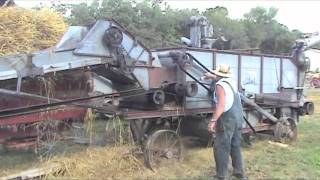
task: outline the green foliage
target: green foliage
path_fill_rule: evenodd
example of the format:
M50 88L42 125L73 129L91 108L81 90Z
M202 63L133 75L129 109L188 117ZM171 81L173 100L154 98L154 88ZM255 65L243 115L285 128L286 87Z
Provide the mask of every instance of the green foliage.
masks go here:
M261 7L252 8L250 12L245 14L244 17L250 22L256 23L259 24L270 23L275 20L274 19L276 15L278 10L272 7L267 10L265 8Z
M137 39L141 40L144 44L151 48L153 48L177 45L181 36L186 36L189 32L186 22L193 13L196 13L191 10L174 10L167 6L166 6L164 12L158 3L152 3L149 1L136 2L131 0L104 0L100 1L96 0L91 4L89 5L85 3L70 5L60 5L54 9L64 13L71 9L71 15L66 17L68 22L72 25L84 25L99 19L109 19L111 18L119 22L131 32L137 36Z
M262 7L255 7L249 12L244 15L245 19L242 22L246 28L246 34L249 40L250 47L259 47L263 53L273 53L277 54L290 53L293 43L294 45L294 40L298 38L299 33L298 31L290 32L288 28L285 25L281 24L274 19L276 15L278 10L272 7L268 9L268 10Z
M223 35L227 40L231 40L230 49L260 48L263 53L281 54L290 53L294 40L303 34L297 30L291 32L286 26L281 24L275 20L278 10L272 7L268 9L261 7L254 8L249 12L244 15L244 19L231 19L227 8L218 6L214 8L207 8L204 12L200 12L196 9L182 9L184 10L173 9L160 1L156 1L146 0L142 1L126 0L95 0L89 5L86 3L70 5L65 5L61 4L53 8L63 13L71 12L70 16L66 16L67 21L72 25L82 25L90 23L98 19L108 19L112 18L119 22L131 32L148 47L153 48L158 48L162 47L175 46L180 44L180 36L189 37L189 32L188 21L191 15L205 15L214 27L214 38L221 38Z
M238 20L234 20L229 18L227 9L225 7L221 7L217 6L219 7L211 8L208 9L202 14L205 15L213 26L214 28L214 34L215 38L220 38L218 37L224 36L227 40L231 40L231 49L235 49L248 48L248 39L246 35L245 28Z

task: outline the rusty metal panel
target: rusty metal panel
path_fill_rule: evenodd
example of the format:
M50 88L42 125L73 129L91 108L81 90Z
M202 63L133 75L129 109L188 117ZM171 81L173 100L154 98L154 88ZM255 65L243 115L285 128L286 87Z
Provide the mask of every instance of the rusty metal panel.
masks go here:
M297 73L298 75L298 70L296 66L290 59L284 58L283 59L283 66L282 64L283 71L282 75L283 85L284 88L293 88L297 87L298 80Z
M159 87L160 84L166 81L169 82L176 82L177 80L177 71L172 70L165 68L150 68L148 69L149 81L149 85L151 88L155 87Z
M152 52L155 57L153 61L152 62L152 67L148 68L149 74L150 83L150 87L159 87L160 84L164 82L177 82L180 77L178 67L171 57L167 57L166 54L170 54L168 53L172 50L164 50L166 51L156 52ZM165 55L165 56L162 57L161 55Z
M279 92L280 82L281 77L280 76L280 58L263 57L263 93L277 93Z
M242 69L241 76L241 84L247 93L255 93L259 94L260 93L261 73L261 57L259 56L241 56L241 71Z
M71 118L83 118L85 115L87 110L84 108L65 108L63 109L54 110L47 112L38 112L30 114L24 114L26 115L8 117L4 118L0 118L0 126L7 125L14 125L26 123L32 123L40 121L44 121L49 119L53 119L60 120Z

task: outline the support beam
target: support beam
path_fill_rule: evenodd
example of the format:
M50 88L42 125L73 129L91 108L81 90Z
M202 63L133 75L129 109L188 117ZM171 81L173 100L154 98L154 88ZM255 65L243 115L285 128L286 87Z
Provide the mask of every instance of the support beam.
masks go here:
M266 117L270 120L275 123L278 122L278 119L270 113L266 111L262 108L259 106L254 102L250 100L246 97L244 95L240 94L241 100L247 105L251 107L260 113L264 116Z

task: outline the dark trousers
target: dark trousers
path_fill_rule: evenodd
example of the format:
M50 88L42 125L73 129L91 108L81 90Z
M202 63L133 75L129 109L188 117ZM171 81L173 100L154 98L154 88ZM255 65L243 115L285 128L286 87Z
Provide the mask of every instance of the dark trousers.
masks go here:
M236 127L231 128L233 129L226 128L222 131L220 131L216 132L216 136L214 142L214 155L216 167L216 177L219 179L227 179L228 177L228 171L229 155L231 156L233 169L233 174L238 176L239 177L245 177L244 172L244 164L242 155L241 150L241 129L240 129Z

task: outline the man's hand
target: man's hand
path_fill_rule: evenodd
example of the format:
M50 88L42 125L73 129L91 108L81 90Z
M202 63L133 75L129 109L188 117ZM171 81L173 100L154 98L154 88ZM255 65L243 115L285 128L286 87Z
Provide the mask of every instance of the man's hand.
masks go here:
M211 73L209 72L207 72L203 75L208 78L211 76Z
M212 72L206 72L204 75L204 76L206 79L215 78L216 76L217 75L210 73Z
M226 98L225 96L225 92L222 86L221 85L217 85L216 90L216 94L218 98L218 100L214 114L209 124L208 125L208 131L212 133L216 131L216 125L217 121L222 114L223 114L225 106Z
M208 125L208 129L209 133L214 133L216 128L216 122L218 121L214 120L212 121L210 121Z

